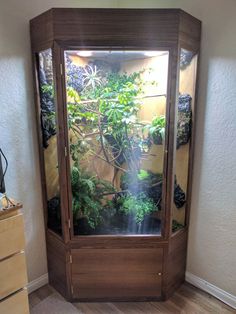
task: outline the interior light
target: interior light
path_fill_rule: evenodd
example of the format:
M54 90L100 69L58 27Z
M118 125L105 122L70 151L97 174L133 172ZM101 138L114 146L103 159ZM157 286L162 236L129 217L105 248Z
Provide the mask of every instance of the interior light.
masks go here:
M145 56L149 57L153 57L158 56L159 52L157 51L147 51L143 54L145 54Z
M92 56L92 52L90 51L81 51L77 52L77 55L81 57L88 57Z

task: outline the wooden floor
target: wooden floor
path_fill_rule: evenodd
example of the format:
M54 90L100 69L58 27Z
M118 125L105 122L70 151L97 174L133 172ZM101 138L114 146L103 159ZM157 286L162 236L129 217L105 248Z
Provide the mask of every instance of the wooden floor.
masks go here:
M210 313L219 314L236 313L236 311L208 294L194 287L189 284L185 283L179 289L168 301L164 302L124 302L102 303L74 303L72 304L78 308L78 313L89 314L139 314L143 313L148 314L160 313L165 314L203 314ZM49 286L47 285L34 292L29 295L31 309L53 293L55 291ZM50 314L50 307L48 310L48 314Z

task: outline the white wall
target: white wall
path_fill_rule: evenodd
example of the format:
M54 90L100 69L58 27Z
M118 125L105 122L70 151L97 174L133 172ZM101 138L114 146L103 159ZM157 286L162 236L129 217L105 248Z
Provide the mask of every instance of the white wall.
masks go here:
M236 296L236 132L236 43L235 39L236 19L236 2L232 0L200 0L196 1L182 0L158 0L154 1L123 0L117 1L95 0L91 1L53 0L0 0L0 144L9 159L9 169L6 180L7 190L10 195L23 202L26 226L27 256L29 280L33 280L47 272L40 183L37 145L34 114L31 68L30 45L28 21L33 17L52 7L180 7L203 21L202 48L200 74L199 105L197 127L196 152L194 171L193 198L189 240L188 261L187 270Z

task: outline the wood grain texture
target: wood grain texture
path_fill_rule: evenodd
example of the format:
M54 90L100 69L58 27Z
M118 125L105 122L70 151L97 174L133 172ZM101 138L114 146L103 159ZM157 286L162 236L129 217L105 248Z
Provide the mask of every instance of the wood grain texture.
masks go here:
M153 273L157 273L162 271L162 267L163 249L159 248L151 249L137 249L129 248L127 249L88 249L72 250L72 271L74 274L87 273L103 273L107 272L112 273L128 273L133 272L137 273L140 272Z
M108 236L81 236L73 238L69 245L71 249L82 248L97 248L101 249L112 248L154 248L165 247L169 243L162 238L157 236L142 235L144 236L135 235L131 236L112 236L106 235Z
M179 231L172 235L168 248L165 252L164 272L163 281L163 298L168 299L179 286L184 282L185 278L186 261L187 247L187 229Z
M28 298L28 294L26 289L24 289L7 298L0 302L0 313L5 314L29 314L29 307Z
M38 52L46 49L50 47L52 47L53 37L53 31L52 14L52 10L49 10L38 16L34 19L30 21L30 29L31 43L32 51L34 52Z
M54 42L53 49L53 63L54 83L55 95L54 99L56 108L57 138L58 162L59 173L60 195L61 218L63 238L66 244L69 240L70 234L69 236L68 214L69 216L68 207L68 182L67 173L71 171L67 168L67 164L65 156L65 142L68 135L65 131L64 124L64 119L65 115L64 108L65 98L64 100L65 91L63 91L63 84L60 65L64 57L59 46Z
M15 253L19 252L24 249L25 244L24 233L23 214L19 214L5 219L0 220L0 260L6 257Z
M144 273L89 273L87 274L72 275L73 293L73 299L83 301L81 300L105 301L109 300L126 301L137 300L160 299L161 295L161 277L156 274Z
M0 299L2 299L22 288L27 285L27 278L26 267L25 256L24 252L22 252L5 259L0 262Z
M104 300L113 299L130 300L130 298L144 298L152 297L157 298L161 296L161 281L163 249L88 249L72 250L72 275L73 297L81 300L90 298Z
M200 47L201 33L201 23L199 20L183 11L181 11L180 14L179 35L179 42L181 47L183 46L191 51L198 52Z
M61 44L72 45L102 47L113 46L122 47L131 46L159 47L163 47L177 45L178 37L178 27L180 10L176 9L161 9L157 10L149 9L86 9L82 8L76 9L56 8L48 11L44 14L31 20L30 24L34 50L38 50L43 45L48 44L53 40L57 41ZM44 27L42 32L41 30L42 23Z
M67 263L66 250L64 243L56 236L53 233L47 232L47 255L48 265L49 283L54 287L64 296L68 297L67 272L67 266L66 268Z

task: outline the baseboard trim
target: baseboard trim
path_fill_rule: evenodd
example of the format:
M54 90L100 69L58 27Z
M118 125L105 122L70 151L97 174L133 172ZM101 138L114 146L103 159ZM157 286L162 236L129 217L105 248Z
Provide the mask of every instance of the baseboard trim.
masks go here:
M236 309L236 296L233 295L208 282L192 274L193 273L186 272L185 276L185 280L191 284L197 287L215 297L228 305L233 308Z
M29 294L43 286L47 284L48 282L48 273L45 274L28 283L27 288L28 294Z

